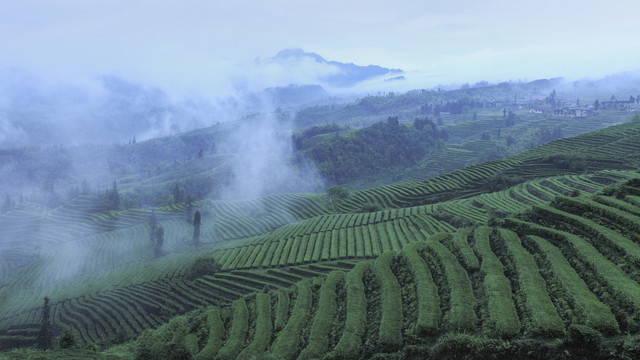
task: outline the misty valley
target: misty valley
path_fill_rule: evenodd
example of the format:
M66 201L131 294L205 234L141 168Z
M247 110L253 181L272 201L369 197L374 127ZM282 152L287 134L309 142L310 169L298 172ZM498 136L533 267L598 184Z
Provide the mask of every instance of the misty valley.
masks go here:
M216 100L196 96L179 100L160 89L113 76L98 77L89 84L45 85L20 72L2 73L8 100L0 104L0 359L458 359L505 358L538 359L600 358L631 359L640 357L640 77L633 73L573 81L560 78L467 84L357 93L345 90L374 79L390 85L406 82L403 70L341 63L295 49L262 61L262 66L286 66L297 60L337 69L322 76L319 83L267 87Z

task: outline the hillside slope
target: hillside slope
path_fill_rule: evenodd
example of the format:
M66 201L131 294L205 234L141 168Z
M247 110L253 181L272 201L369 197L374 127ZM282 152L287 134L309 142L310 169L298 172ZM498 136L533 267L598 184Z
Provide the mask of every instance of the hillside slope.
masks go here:
M640 177L610 189L606 195L569 197L557 196L550 206L542 204L493 226L483 226L427 236L425 240L409 242L401 251L386 251L373 260L341 263L342 268L324 268L325 276L310 272L286 289L259 293L236 299L230 306L212 308L175 319L153 332L146 333L131 346L136 356L160 354L162 337L176 339L170 354L182 353L196 358L247 359L267 353L277 359L357 359L380 358L410 359L429 358L457 359L510 358L537 359L560 359L581 357L626 359L638 357L640 294L639 274L640 240L637 236L640 222Z
M629 123L569 139L556 141L513 158L477 165L430 180L354 192L350 197L336 204L344 213L334 215L326 195L280 195L238 202L204 201L195 204L203 213L202 242L196 247L191 242L192 226L185 220L185 204L154 209L166 234L166 255L155 259L149 245L149 210L138 210L86 214L81 200L53 211L34 206L25 206L0 216L0 230L7 239L14 239L2 253L0 287L0 332L3 348L32 344L38 331L43 296L52 298L52 321L58 330L65 326L76 329L78 342L104 346L123 341L198 307L229 304L266 289L288 289L301 280L324 276L334 270L348 271L363 259L373 259L390 251L401 252L411 243L427 243L427 249L416 249L433 270L440 266L442 272L467 273L475 299L464 306L473 307L476 319L484 319L476 309L485 300L477 294L482 279L474 275L481 262L473 241L476 231L456 230L489 223L497 227L489 233L497 239L490 248L494 251L517 236L527 249L534 243L527 235L544 236L521 227L517 220L499 221L534 206L533 215L521 219L531 222L539 218L544 226L545 207L557 197L556 204L569 204L572 195L591 206L588 195L603 192L614 195L611 185L638 177L637 166L640 123ZM609 261L622 266L622 271L634 281L635 260L623 254L635 252L634 243L638 240L631 221L588 218L600 214L589 210L586 222L567 216L550 216L555 220L569 219L567 225L558 224L559 230L567 231L568 226L595 228L579 235L595 233L621 242L621 247L597 248ZM620 198L601 196L593 199L619 211L596 209L604 213L620 214L621 219L637 215L637 183L631 182L621 188ZM635 325L624 324L634 316L622 293L612 297L624 301L598 299L611 308L618 328L634 333ZM217 271L190 278L189 273L195 260L203 256L215 259L222 268ZM545 328L527 331L527 308L520 304L518 317L521 327L510 332L514 337L545 334ZM437 257L442 247L429 245L433 236L456 257L461 257L459 268ZM554 337L568 329L567 317L559 314L562 325L555 320L550 334ZM447 299L448 284L456 278L436 281L439 297ZM360 212L361 205L374 202L388 209L373 212ZM389 349L408 345L404 335L389 340ZM509 248L496 255L505 267L510 261ZM376 277L391 279L389 287L395 284L385 269L374 271ZM613 294L610 290L588 287L598 298L598 291ZM476 331L484 322L462 325ZM534 266L525 255L520 266ZM606 333L618 331L611 328L596 327ZM602 230L602 225L615 233L620 226L619 235ZM614 309L616 305L625 304L621 313ZM505 288L504 280L498 280L498 288ZM565 254L567 249L552 241ZM542 280L549 281L542 270ZM443 232L454 235L434 235Z

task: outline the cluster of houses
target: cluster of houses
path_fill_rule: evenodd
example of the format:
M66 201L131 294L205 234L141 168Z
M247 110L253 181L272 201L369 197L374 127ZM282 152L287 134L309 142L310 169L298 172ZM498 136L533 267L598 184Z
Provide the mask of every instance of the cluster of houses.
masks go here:
M600 109L622 109L628 111L636 111L640 108L640 104L638 104L638 99L632 97L628 100L618 100L616 99L608 101L604 101L600 102Z
M574 103L563 103L557 99L540 93L533 93L523 98L515 97L513 101L492 99L475 105L481 107L505 108L514 107L521 109L529 108L529 113L542 114L549 114L555 117L572 117L581 118L593 115L595 111L615 109L631 112L640 112L640 94L636 97L631 96L628 100L617 100L613 95L609 101L599 101L590 105L584 105L580 104L579 100ZM549 106L550 101L556 106Z
M553 109L542 109L530 108L529 113L542 114L550 114L557 117L586 117L594 113L593 107L567 106L564 107Z
M597 110L615 109L628 111L631 112L636 112L640 111L640 95L636 99L632 96L627 100L618 100L613 97L608 101L597 102L597 104L587 106L578 104L579 102L572 104L566 104L561 107L557 107L553 109L530 107L529 113L544 114L550 114L556 117L586 117L593 114ZM542 101L537 99L532 101L541 105Z

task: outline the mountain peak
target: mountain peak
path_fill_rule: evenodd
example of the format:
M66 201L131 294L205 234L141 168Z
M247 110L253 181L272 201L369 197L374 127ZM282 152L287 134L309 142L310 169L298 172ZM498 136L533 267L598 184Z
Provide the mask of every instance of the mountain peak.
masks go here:
M302 49L298 48L293 48L289 49L284 49L278 52L276 56L272 59L278 60L276 59L301 59L306 57L314 59L317 63L328 63L324 58L317 54L312 52L306 52Z
M298 48L291 48L279 51L270 61L278 62L280 63L285 61L290 63L291 60L302 60L306 58L311 58L317 63L330 65L335 67L339 70L332 74L324 76L320 80L332 86L343 87L350 87L360 82L381 76L399 74L404 72L399 69L393 69L382 67L378 65L372 65L362 66L351 63L344 63L336 61L327 61L321 56L313 52L306 52L302 49Z

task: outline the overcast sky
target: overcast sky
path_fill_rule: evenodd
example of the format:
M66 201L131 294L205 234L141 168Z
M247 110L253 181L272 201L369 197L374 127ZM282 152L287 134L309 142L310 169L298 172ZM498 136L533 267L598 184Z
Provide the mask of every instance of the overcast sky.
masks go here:
M364 65L374 64L426 75L424 87L453 82L500 81L562 76L570 78L593 77L640 68L640 22L638 18L640 2L635 1L477 0L430 1L332 0L313 1L273 0L182 1L166 0L0 0L0 68L17 67L61 78L109 73L167 88L191 89L224 88L223 83L241 76L256 58L269 58L282 49L295 47L319 54L327 59ZM261 76L248 70L248 75Z

